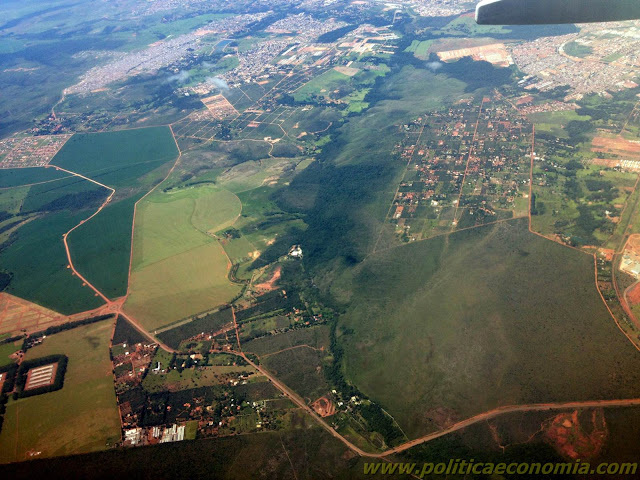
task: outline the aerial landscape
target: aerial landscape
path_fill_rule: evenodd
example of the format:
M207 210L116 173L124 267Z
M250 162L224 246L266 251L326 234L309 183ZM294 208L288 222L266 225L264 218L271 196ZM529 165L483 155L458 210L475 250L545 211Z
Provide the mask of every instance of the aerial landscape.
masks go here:
M159 478L577 478L639 478L640 444L640 20L558 25L478 25L474 17L477 2L464 0L7 0L0 3L0 467L4 478ZM464 463L527 466L513 471L461 469Z

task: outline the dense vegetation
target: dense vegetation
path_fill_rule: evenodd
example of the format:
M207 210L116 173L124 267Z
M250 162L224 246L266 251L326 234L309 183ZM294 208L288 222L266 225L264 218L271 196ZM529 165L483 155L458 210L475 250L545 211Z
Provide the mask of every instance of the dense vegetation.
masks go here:
M52 355L31 360L23 361L17 371L16 386L16 391L13 398L24 398L42 394L55 391L63 388L68 359L67 355ZM52 363L57 363L55 379L53 383L42 387L25 390L25 386L27 379L28 370Z
M593 258L528 233L526 218L452 234L446 242L441 238L411 244L371 256L332 287L335 296L345 299L346 314L340 319L335 340L347 380L391 414L410 437L442 427L439 409L444 409L454 418L459 419L505 404L634 396L637 392L637 353L616 327L594 288ZM588 370L577 367L585 354L595 361ZM335 366L333 376L339 382L342 372ZM387 355L389 351L403 352L399 355ZM596 339L607 338L606 345Z
M134 327L125 319L121 316L118 316L112 341L114 345L125 343L133 345L140 343L145 342L146 338Z
M178 348L182 341L201 333L208 332L212 333L220 329L222 326L232 322L233 318L231 308L226 307L218 311L195 317L187 323L183 324L160 333L157 335L159 339L168 345L173 348Z

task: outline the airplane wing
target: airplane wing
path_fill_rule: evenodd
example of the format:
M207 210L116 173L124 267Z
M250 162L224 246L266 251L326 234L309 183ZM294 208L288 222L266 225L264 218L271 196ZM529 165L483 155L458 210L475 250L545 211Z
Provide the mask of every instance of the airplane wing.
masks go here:
M483 25L526 25L600 22L640 19L640 0L483 0L476 6L476 23Z

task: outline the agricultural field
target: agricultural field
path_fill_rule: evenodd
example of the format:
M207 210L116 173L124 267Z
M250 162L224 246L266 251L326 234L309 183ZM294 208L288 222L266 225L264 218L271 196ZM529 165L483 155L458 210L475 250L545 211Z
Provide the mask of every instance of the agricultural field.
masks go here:
M51 164L83 175L116 189L127 187L151 185L155 178L148 174L168 162L177 158L178 152L169 127L153 127L148 128L89 134L75 134L52 160Z
M524 219L474 229L389 250L371 257L354 270L352 281L336 282L333 291L343 298L350 298L348 311L339 323L340 341L344 349L346 375L357 387L391 414L410 437L442 427L446 418L461 419L500 405L552 401L634 397L638 395L637 361L640 355L617 328L595 288L592 257L530 234ZM589 370L582 369L584 355L592 359ZM384 355L388 351L404 352L396 356Z
M70 174L51 168L22 168L20 169L4 169L0 170L0 188L16 187L34 184L34 183L51 182L70 176Z
M208 186L203 186L152 194L139 205L135 227L130 295L124 307L147 328L153 330L185 317L209 310L232 299L240 290L240 286L232 283L227 277L230 266L223 248L214 236L214 232L232 225L241 210L241 203L235 195L228 191Z
M0 434L0 462L4 463L40 457L47 457L89 452L103 449L120 441L120 425L109 356L109 344L113 326L112 321L104 321L48 336L42 344L27 351L26 359L33 359L64 352L69 359L63 388L57 391L8 402L3 428Z
M226 308L218 311L198 315L174 327L162 331L158 334L158 338L173 348L178 348L181 342L202 333L207 332L213 333L218 331L224 327L232 324L233 320L232 312L230 308Z
M72 213L65 211L42 217L27 223L18 229L16 241L0 252L0 260L3 270L13 273L13 277L6 291L12 294L64 314L69 314L96 308L103 302L76 277L71 275L67 268L68 264L64 247L61 239L62 235L86 217L86 213Z
M423 60L429 58L429 50L435 41L431 40L422 41L418 40L413 40L410 46L405 49L406 53L407 52L413 53L415 57Z
M126 294L134 203L169 170L164 166L178 154L169 128L153 128L119 132L73 135L50 164L87 176L116 189L115 199L95 217L85 222L68 236L74 267L108 296L117 297ZM77 176L49 168L29 169L29 174L19 174L11 170L0 170L1 183L15 188L3 192L15 191L21 195L12 200L19 203L19 213L32 215L15 232L15 237L0 254L3 270L13 273L8 292L65 314L96 308L103 302L70 272L64 246L61 239L62 235L91 216L111 192L107 189ZM18 187L31 184L26 192ZM127 194L120 194L120 189L125 190Z
M294 97L297 101L308 99L314 96L320 97L323 96L327 96L342 85L347 83L351 77L334 69L332 69L320 75L315 77L295 92Z
M7 366L14 361L8 356L18 351L21 347L21 342L8 342L10 343L0 344L0 367Z

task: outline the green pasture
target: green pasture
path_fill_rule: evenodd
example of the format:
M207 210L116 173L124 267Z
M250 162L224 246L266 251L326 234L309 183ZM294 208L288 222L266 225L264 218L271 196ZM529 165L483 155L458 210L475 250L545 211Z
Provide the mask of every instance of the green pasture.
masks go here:
M3 427L0 433L0 463L28 460L37 452L37 458L84 453L107 449L120 441L120 422L109 358L109 345L112 328L112 321L104 321L48 336L44 343L29 350L25 358L30 359L56 354L65 354L69 359L63 388L57 391L9 402Z

